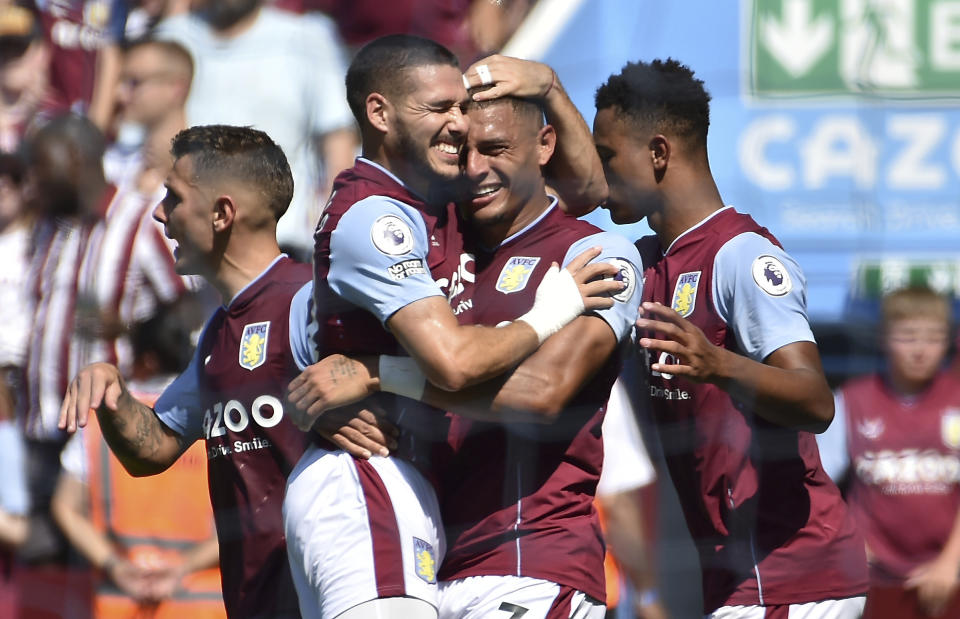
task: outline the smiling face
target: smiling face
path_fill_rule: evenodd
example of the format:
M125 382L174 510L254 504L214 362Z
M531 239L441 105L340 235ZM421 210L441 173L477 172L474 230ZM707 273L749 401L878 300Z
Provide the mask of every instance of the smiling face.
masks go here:
M508 100L480 107L472 106L469 112L470 124L464 159L464 197L460 202L460 210L475 226L503 228L504 236L534 217L542 210L544 200L536 201L535 197L544 197L544 184L541 167L549 161L554 146L552 126L541 127L525 114L518 113ZM537 212L530 217L522 217L524 207L528 206Z
M652 159L652 152L647 143L639 134L638 128L622 118L612 106L598 111L594 123L594 142L601 160L609 190L609 196L604 206L615 223L624 224L638 222L658 209L660 202Z
M408 94L397 97L393 104L395 113L390 133L385 141L385 146L403 161L418 178L411 179L416 186L418 181L432 182L457 180L459 173L460 151L466 138L467 120L461 107L468 101L459 70L455 67L444 65L423 65L406 70Z
M214 247L213 210L213 201L195 179L193 163L190 154L177 159L164 184L168 192L163 200L154 210L154 219L163 224L166 236L177 243L174 253L176 273L181 274L204 274Z

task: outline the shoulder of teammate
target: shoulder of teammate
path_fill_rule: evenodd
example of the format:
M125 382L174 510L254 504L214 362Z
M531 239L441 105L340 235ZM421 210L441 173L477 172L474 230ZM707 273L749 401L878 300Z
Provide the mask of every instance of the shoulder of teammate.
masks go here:
M317 326L312 317L313 289L313 281L304 284L292 298L289 311L289 335L290 351L293 359L299 369L303 370L310 365L319 361L318 352L313 344L312 335L316 331Z
M205 363L201 356L209 347L205 345L207 338L214 336L209 327L219 311L217 311L207 321L202 331L192 358L186 369L163 391L154 404L154 411L161 422L175 432L188 439L195 440L202 438L203 409L204 403L201 387L200 374Z
M753 232L745 232L729 240L716 254L713 267L712 293L715 306L720 316L733 331L740 349L751 359L761 361L777 349L794 342L815 341L807 318L805 278L799 265L789 254L765 237Z
M584 251L592 247L601 247L601 252L592 262L604 261L615 265L620 269L616 277L627 284L626 288L613 296L615 303L611 308L594 312L608 323L619 340L629 333L637 317L637 313L642 295L643 277L643 264L639 253L634 245L624 237L612 232L601 231L588 235L571 244L563 260L563 267Z
M443 296L442 292L430 274L427 258L430 247L426 225L420 212L414 207L384 196L371 196L352 205L342 216L330 236L330 266L326 281L332 291L352 303L374 314L383 323L397 310L415 301L430 296Z

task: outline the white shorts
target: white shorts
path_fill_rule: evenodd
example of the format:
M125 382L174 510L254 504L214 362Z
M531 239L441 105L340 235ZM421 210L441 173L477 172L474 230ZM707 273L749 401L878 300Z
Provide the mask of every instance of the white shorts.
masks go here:
M570 587L544 580L526 577L510 576L474 576L440 583L440 619L478 619L482 618L509 619L602 619L607 611L604 604Z
M436 572L446 549L437 500L432 486L410 463L394 458L373 457L368 461L356 460L343 451L330 451L311 446L304 454L288 479L283 511L288 556L302 614L305 619L332 618L356 605L375 599L402 596L419 598L437 607Z
M705 616L705 619L859 619L862 615L866 599L865 596L779 606L730 606L722 607L710 614Z

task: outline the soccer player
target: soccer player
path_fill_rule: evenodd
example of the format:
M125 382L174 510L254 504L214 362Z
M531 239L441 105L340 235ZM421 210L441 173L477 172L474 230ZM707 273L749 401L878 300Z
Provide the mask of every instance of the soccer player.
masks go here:
M134 476L154 475L168 469L195 440L206 439L210 491L219 542L224 603L229 617L298 617L296 596L287 563L280 511L285 479L304 450L306 438L287 418L283 401L286 386L299 364L308 364L307 351L291 349L306 326L306 310L311 269L280 254L275 235L277 221L291 200L293 180L283 152L265 133L245 127L201 126L180 131L173 143L174 165L166 180L167 195L153 213L175 244L176 269L181 274L200 274L220 293L223 304L207 322L190 365L162 394L152 409L132 397L116 366L100 363L85 367L70 384L61 409L59 426L72 431L85 424L89 408L95 408L101 432L124 467Z
M882 302L882 342L888 363L886 371L851 380L836 393L836 418L828 431L818 437L826 471L838 482L849 474L847 501L865 539L870 566L870 583L864 617L899 619L960 616L960 597L957 593L960 564L960 486L956 472L960 469L960 385L955 375L942 367L949 345L951 306L947 299L927 288L915 287L893 291Z
M806 317L804 279L799 267L767 230L723 203L707 162L709 95L690 69L673 60L629 63L597 90L594 137L610 189L606 207L617 224L646 219L656 234L637 242L646 268L639 343L646 356L650 399L669 468L702 563L704 611L711 617L787 617L799 612L808 617L858 617L864 602L866 571L861 539L837 489L822 469L813 433L825 430L833 416L833 402Z
M536 280L519 279L538 299L529 312L507 316L503 327L459 326L457 316L473 309L474 255L464 250L458 215L450 201L468 125L462 111L467 95L456 58L442 46L425 39L400 34L375 40L358 53L347 72L347 96L361 129L364 156L338 177L316 234L314 303L319 353L386 354L410 353L415 367L384 359L380 380L401 390L423 388L425 375L445 389L457 389L501 373L534 351L541 342L580 313L585 303L576 284L617 270L606 263L583 266L600 251L585 251L560 272L550 264L565 257L563 251L544 258ZM379 401L403 430L397 457L356 460L324 443L311 446L289 479L284 511L289 554L304 617L358 616L436 617L436 566L443 557L443 538L433 490L422 472L431 470L431 440L445 436L444 414L410 401L382 395ZM605 292L622 293L623 284L599 281L583 285L584 295L594 292L605 296L586 300L588 310L614 304ZM304 415L301 427L311 427L314 417Z
M600 427L610 388L619 369L618 342L630 331L639 299L639 256L626 240L565 215L546 191L541 169L552 157L556 136L537 103L514 97L471 102L464 168L466 197L459 204L468 227L468 246L476 263L475 286L469 305L460 304L457 318L465 325L495 325L520 317L534 302L534 283L545 276L550 262L567 263L592 244L604 248L599 259L613 263L626 287L613 294L614 306L582 316L547 339L539 349L506 378L450 393L448 385L429 385L417 359L382 356L353 363L349 372L361 387L391 391L466 415L454 418L447 439L453 455L434 463L448 548L438 575L441 581L440 617L485 617L501 612L531 612L533 616L594 617L604 615L603 546L593 500L602 460ZM343 388L345 380L323 385L321 367L341 368L352 361L340 356L323 361L291 386L294 403L308 408L314 395L323 400L345 394L324 391L330 386ZM399 385L383 374L402 366L405 380ZM553 72L546 68L548 86Z

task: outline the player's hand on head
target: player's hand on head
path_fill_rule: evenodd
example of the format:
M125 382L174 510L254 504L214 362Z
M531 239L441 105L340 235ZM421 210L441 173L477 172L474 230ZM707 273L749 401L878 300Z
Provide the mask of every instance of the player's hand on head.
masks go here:
M325 411L354 403L374 393L377 389L377 381L373 379L370 368L371 360L353 359L336 353L323 359L307 368L288 385L288 399L295 407L291 414L291 419L298 428L307 432Z
M680 376L698 382L710 382L718 376L723 363L723 350L710 342L700 328L684 318L673 309L658 303L644 302L639 309L640 316L636 322L639 335L638 344L641 348L668 353L673 358L668 362L655 362L650 366L653 371Z
M120 397L126 390L125 384L119 371L115 366L105 363L96 363L83 368L71 382L67 389L60 411L57 427L71 433L76 431L78 427L86 426L90 409L104 408L113 411L117 410Z
M543 98L550 92L555 84L555 74L552 68L542 63L499 55L492 55L476 62L470 66L464 74L465 86L472 88L492 84L491 88L473 94L472 99L476 101L489 100L508 95L523 98Z
M396 449L399 430L388 421L384 412L370 401L331 410L318 419L313 429L325 438L355 457L368 460L373 455L387 456L391 450Z

